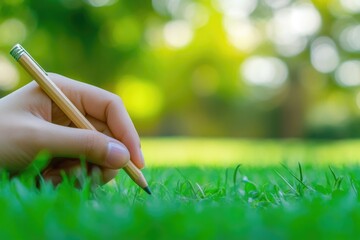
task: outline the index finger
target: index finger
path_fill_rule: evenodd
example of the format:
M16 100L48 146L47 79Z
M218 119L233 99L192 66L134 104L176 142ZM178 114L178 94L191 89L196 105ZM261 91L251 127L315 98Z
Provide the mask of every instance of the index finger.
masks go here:
M124 144L129 150L131 159L138 168L144 168L144 160L141 148L139 136L131 119L125 108L125 107L120 97L114 94L97 87L73 80L69 78L56 74L49 74L50 77L54 82L64 93L71 101L85 116L88 115L107 124L113 136Z

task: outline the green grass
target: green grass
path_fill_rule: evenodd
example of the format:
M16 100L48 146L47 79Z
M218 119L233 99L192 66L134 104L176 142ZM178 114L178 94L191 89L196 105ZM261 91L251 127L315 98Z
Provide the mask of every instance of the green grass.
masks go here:
M300 164L292 162L277 163L277 155L265 154L267 150L276 152L269 147L258 160L270 161L272 157L275 164L264 166L250 164L246 162L229 163L222 167L203 164L207 159L198 159L199 166L178 167L174 166L161 167L159 163L155 167L148 163L148 167L144 171L154 195L149 196L135 185L123 172L110 184L92 190L88 181L84 178L84 186L80 189L74 188L72 179L68 179L56 188L47 183L42 183L40 189L36 188L33 180L25 174L18 178L9 179L5 173L1 174L0 189L0 239L181 239L337 239L358 238L360 231L360 166L355 163L331 164L311 164L311 154L307 154L308 159L299 159ZM272 142L274 148L289 151L286 144L279 142ZM238 144L246 144L251 148L258 148L263 142L244 142ZM298 142L296 146L299 152L306 152L309 146ZM323 145L312 145L312 152L317 152ZM282 155L282 159L289 159L288 155ZM147 150L148 146L143 146L148 154L152 153ZM159 142L153 141L153 146ZM350 146L344 144L346 149Z

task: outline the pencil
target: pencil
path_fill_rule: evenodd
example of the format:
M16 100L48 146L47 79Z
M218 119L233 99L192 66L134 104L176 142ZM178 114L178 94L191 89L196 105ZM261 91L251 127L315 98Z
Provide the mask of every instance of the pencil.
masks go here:
M27 72L38 84L43 90L52 100L78 128L87 129L97 131L96 129L87 119L76 107L55 84L50 78L47 73L32 57L20 44L17 44L11 49L10 53L15 59ZM149 194L151 193L146 180L144 176L140 170L135 166L131 160L123 167L125 172L129 175L132 180L142 188Z

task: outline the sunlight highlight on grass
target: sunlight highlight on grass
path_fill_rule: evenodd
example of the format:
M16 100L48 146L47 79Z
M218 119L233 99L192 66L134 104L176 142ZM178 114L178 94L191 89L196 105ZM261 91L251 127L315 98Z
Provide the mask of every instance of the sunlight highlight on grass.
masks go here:
M242 164L252 166L266 166L277 165L284 162L291 164L303 163L324 165L337 165L356 164L360 162L360 141L354 140L332 141L324 141L320 142L312 141L290 140L249 140L227 139L195 138L144 138L142 141L142 147L146 161L147 167L168 166L233 166L238 164Z

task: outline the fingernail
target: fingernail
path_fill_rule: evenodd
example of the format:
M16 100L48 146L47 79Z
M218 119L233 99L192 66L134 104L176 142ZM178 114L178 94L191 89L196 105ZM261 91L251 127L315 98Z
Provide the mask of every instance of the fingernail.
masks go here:
M109 167L116 168L120 168L124 166L130 159L129 152L126 147L120 144L113 142L109 142L108 145L108 152L107 154L106 161L109 166Z

